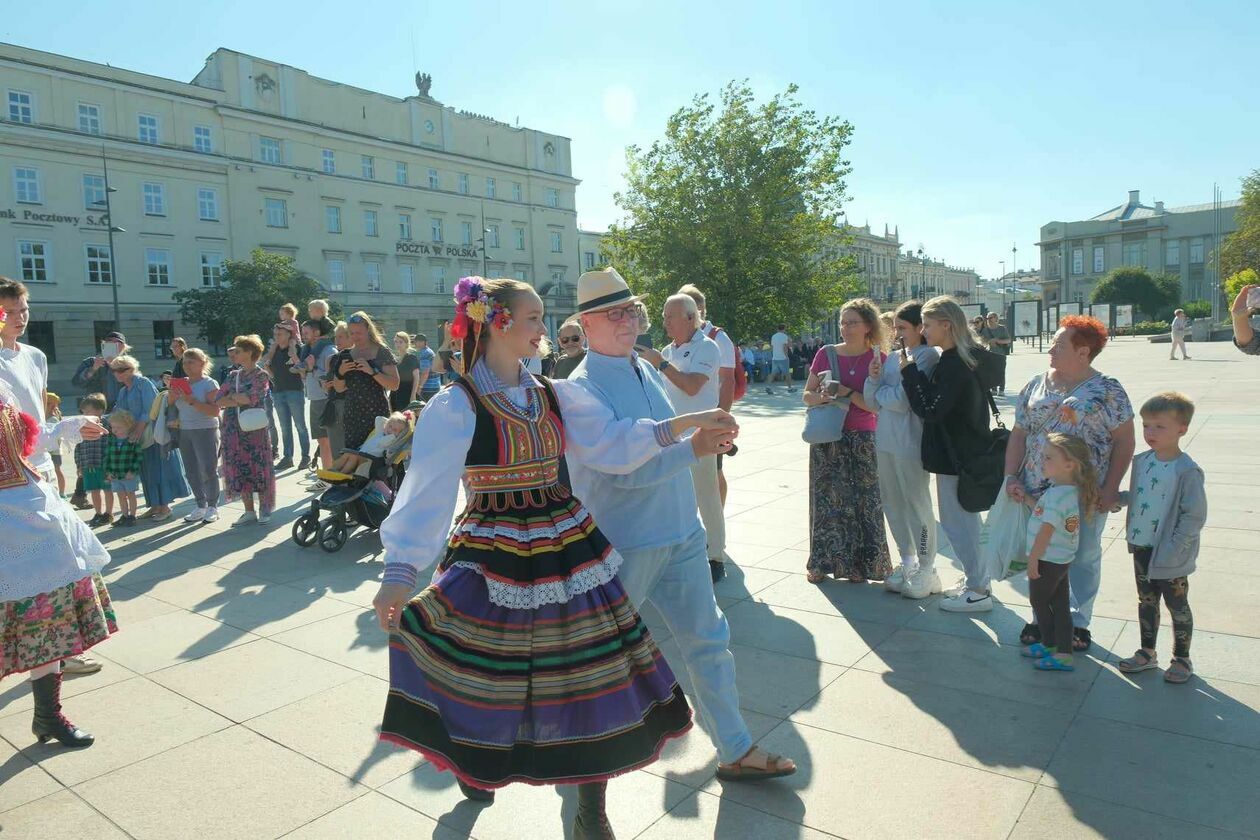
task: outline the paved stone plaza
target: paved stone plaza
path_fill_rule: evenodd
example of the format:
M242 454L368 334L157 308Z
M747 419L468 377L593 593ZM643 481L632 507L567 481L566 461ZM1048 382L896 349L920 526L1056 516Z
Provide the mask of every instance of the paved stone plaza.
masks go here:
M729 552L737 564L717 590L731 623L742 703L749 725L765 747L795 757L802 769L791 779L754 786L718 783L712 745L699 729L669 749L660 763L610 783L610 816L620 838L1189 838L1260 836L1252 811L1260 768L1260 534L1255 487L1260 468L1260 363L1226 344L1190 345L1193 361L1169 362L1166 346L1128 338L1107 348L1098 366L1121 379L1136 405L1158 389L1179 388L1199 406L1186 446L1207 472L1211 511L1190 593L1197 625L1192 654L1198 674L1188 686L1167 686L1156 671L1124 677L1111 664L1137 647L1136 598L1119 515L1110 518L1091 658L1078 657L1075 674L1036 673L1018 656L1017 632L1030 615L1024 579L1003 582L996 611L974 617L944 614L931 601L909 602L871 585L807 584L807 447L801 443L799 395L753 393L739 408L742 451L730 461ZM239 505L212 526L190 526L178 521L103 535L115 558L106 571L122 631L92 652L106 668L66 682L66 712L98 740L80 753L33 742L28 684L17 677L0 682L0 833L6 838L348 838L394 836L504 840L565 837L577 803L571 789L510 787L487 809L465 802L450 777L375 739L386 688L386 641L369 609L382 567L376 535L356 534L338 555L293 545L288 528L307 498L291 472L281 480L279 513L268 527L229 529ZM1014 389L1044 367L1044 358L1020 344L1009 368ZM650 608L644 611L671 661L676 648ZM1165 625L1159 654L1167 662L1172 632Z

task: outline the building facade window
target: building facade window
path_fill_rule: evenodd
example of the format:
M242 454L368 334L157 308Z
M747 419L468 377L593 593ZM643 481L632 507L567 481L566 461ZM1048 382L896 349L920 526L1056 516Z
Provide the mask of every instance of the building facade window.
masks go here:
M398 218L399 234L399 238L403 240L412 240L412 224L411 215L406 213L400 213Z
M144 214L148 216L165 216L165 202L164 185L154 182L143 182L142 190Z
M32 167L14 167L14 181L15 201L19 203L36 204L42 203L42 195L39 170Z
M500 245L500 229L498 224L491 224L487 226L486 235L486 243L488 247L498 248Z
M369 237L375 237L379 236L378 218L378 212L375 210L364 210L363 214L364 230L364 234Z
M512 186L512 200L515 202L521 202L523 198L523 192L521 183L515 181Z
M444 294L446 289L446 267L441 265L436 265L431 267L431 278L433 285L433 292L439 294Z
M471 245L473 241L472 232L472 223L470 222L464 221L460 223L460 243L463 245Z
M200 263L201 285L206 288L218 288L221 284L223 271L224 255L220 252L200 252Z
M1145 241L1125 242L1122 248L1122 261L1125 266L1141 266L1145 265Z
M396 183L400 185L408 185L408 168L407 163L399 161L400 162L396 162Z
M553 269L551 272L551 279L555 284L560 284L564 282L565 273L563 269Z
M153 322L154 359L165 359L173 357L170 346L175 336L174 321L156 321Z
M1071 264L1071 273L1074 275L1082 275L1084 272L1084 252L1083 248L1073 248L1071 254L1072 261Z
M584 253L584 270L591 270L595 268L596 253L592 251L588 251Z
M288 228L287 205L286 199L266 198L264 203L265 215L265 222L268 227L281 228Z
M438 170L434 168L428 168L428 185L430 189L436 190L440 188L440 183Z
M171 257L169 249L146 248L144 252L145 260L147 285L152 286L160 286L165 287L171 285Z
M45 283L50 282L50 250L48 242L36 240L17 240L17 246L19 273L22 281L28 283Z
M496 183L495 179L491 177L487 177L485 183L485 196L492 199L496 197Z
M197 189L197 196L199 219L203 221L219 221L218 197L215 189L202 187Z
M82 133L96 135L100 135L102 132L99 106L89 103L78 103L77 108L78 130Z
M362 178L369 180L375 180L375 175L374 158L370 156L361 156L361 172Z
M1166 242L1165 259L1165 264L1169 266L1180 266L1181 262L1180 253L1180 241L1176 240Z
M26 330L26 341L44 353L48 363L56 363L57 359L55 339L55 321L29 321Z
M22 91L10 90L8 94L8 119L12 122L30 124L34 124L34 98L32 93Z
M514 227L514 233L515 249L521 251L525 250L526 236L526 230L522 227Z
M458 178L458 191L460 194L467 195L469 191L469 176L465 173L459 173Z
M559 194L557 189L553 188L547 188L546 193L546 203L548 207L555 208L559 208Z
M327 276L329 284L329 288L334 291L345 291L345 265L343 260L339 259L329 259L326 263Z
M366 261L364 265L367 287L367 291L372 292L381 292L381 264L376 261Z
M411 294L415 292L415 267L410 264L403 264L399 266L400 286L402 293ZM414 330L409 329L409 332L414 332Z
M88 244L85 247L85 255L87 278L88 284L112 284L112 269L110 261L110 250L108 245Z
M278 164L282 163L281 141L277 138L267 137L259 137L259 158L261 162L272 164Z
M1093 246L1093 272L1097 274L1105 272L1105 250L1104 246Z
M326 232L332 234L338 234L342 233L342 226L341 207L333 205L325 205Z
M137 137L140 142L154 145L158 144L160 139L159 124L156 116L144 114L140 114L137 118Z
M82 176L82 186L84 206L85 210L99 210L104 208L106 196L104 176L88 173Z
M442 219L438 218L431 218L430 221L431 241L439 243L443 241L443 226Z
M194 144L194 150L199 153L208 154L213 152L213 143L211 130L209 126L199 125L194 127L194 132L193 136Z
M528 282L528 272L524 269L518 269L513 272L514 278L524 282Z
M561 253L563 249L562 246L562 234L558 231L552 231L550 235L551 253Z
M336 170L335 155L334 151L329 149L321 149L321 155L322 169L325 174L335 174Z
M1201 238L1191 239L1189 247L1189 264L1194 265L1204 263L1204 240Z

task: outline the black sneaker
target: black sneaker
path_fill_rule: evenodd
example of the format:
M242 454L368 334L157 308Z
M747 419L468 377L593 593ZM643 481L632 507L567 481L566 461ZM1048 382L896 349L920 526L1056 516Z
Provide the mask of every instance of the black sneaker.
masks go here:
M296 467L298 471L302 471L306 470L310 467L311 463L311 459L304 456L298 463Z
M99 526L102 522L102 514L98 513L88 520L86 524L90 527L94 527Z
M292 458L286 457L275 464L275 470L280 471L294 468L294 463Z
M709 561L712 582L715 584L726 576L725 565L723 561L710 559Z

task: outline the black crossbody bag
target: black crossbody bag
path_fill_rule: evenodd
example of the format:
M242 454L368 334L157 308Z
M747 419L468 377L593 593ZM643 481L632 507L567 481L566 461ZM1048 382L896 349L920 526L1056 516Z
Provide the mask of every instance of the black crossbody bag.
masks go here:
M1004 483L1006 447L1011 433L1005 426L992 395L972 368L978 386L987 400L997 427L988 431L989 439L985 449L970 458L966 464L959 459L948 434L943 435L948 454L958 474L957 496L959 504L965 511L978 513L989 510L993 505Z

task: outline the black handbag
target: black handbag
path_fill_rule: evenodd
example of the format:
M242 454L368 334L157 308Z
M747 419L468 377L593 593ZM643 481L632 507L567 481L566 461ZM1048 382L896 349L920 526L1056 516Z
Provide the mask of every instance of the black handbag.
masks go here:
M1005 456L1010 434L1001 420L1000 412L990 392L977 377L977 383L988 402L998 428L988 430L989 440L985 450L970 457L966 465L960 461L948 436L943 435L949 455L955 466L958 476L957 496L960 506L967 512L984 512L992 507L1002 489L1005 479Z

